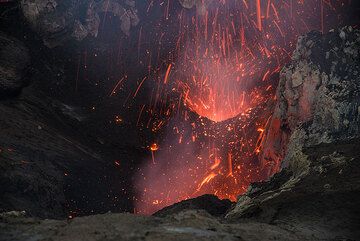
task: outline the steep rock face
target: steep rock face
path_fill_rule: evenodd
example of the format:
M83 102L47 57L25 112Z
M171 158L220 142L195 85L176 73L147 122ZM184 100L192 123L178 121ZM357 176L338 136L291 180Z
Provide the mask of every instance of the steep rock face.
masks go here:
M131 204L127 199L121 181L128 184L114 164L114 158L133 157L131 147L115 146L120 151L113 156L107 156L108 149L104 147L89 134L93 130L84 128L80 132L79 127L86 116L74 108L48 96L41 88L43 82L55 77L48 72L35 69L30 79L25 78L30 84L22 89L19 95L0 100L0 212L16 210L25 210L29 215L44 218L66 218L69 214L86 215L94 213L103 213L109 211L123 211L132 210Z
M0 210L4 211L11 210L26 210L30 215L48 218L57 218L66 217L72 206L70 199L76 199L78 189L86 190L91 185L95 187L94 183L99 182L99 180L94 181L93 184L89 184L96 173L95 169L101 168L106 165L99 156L68 134L64 125L61 121L60 116L53 113L51 109L52 100L38 93L32 94L37 91L35 87L29 87L24 89L21 95L14 99L10 99L0 102ZM89 202L91 198L85 198L83 202ZM77 186L69 189L69 184ZM80 177L86 175L86 180ZM89 173L81 176L82 172Z
M266 139L263 146L262 159L270 163L277 163L284 158L283 165L286 166L290 165L293 171L305 166L297 167L299 163L296 157L302 147L310 147L325 143L333 143L337 141L346 141L360 137L360 51L360 32L349 27L332 31L325 35L314 32L299 38L297 47L292 58L292 63L282 70L277 95L277 104L266 135ZM273 172L277 171L281 168L274 165Z
M104 0L100 1L83 1L65 0L61 1L51 0L21 0L21 8L24 16L30 25L42 38L46 46L51 47L55 47L61 45L65 42L73 39L78 41L82 40L88 36L96 37L98 33L100 24L100 13L109 13L120 19L121 25L121 29L127 36L132 26L136 26L139 21L135 1L131 0L123 1ZM83 13L81 9L86 9Z
M115 160L129 160L130 167L134 160L139 160L138 153L142 153L133 144L138 136L128 132L127 124L117 125L109 124L113 112L103 112L108 116L95 119L92 111L87 106L91 101L85 99L82 106L68 95L69 100L60 100L54 88L63 88L63 82L71 83L75 78L65 65L68 60L65 56L43 47L37 35L24 26L24 19L16 19L21 13L18 7L20 0L10 4L8 9L0 7L3 18L2 25L6 27L8 22L16 22L12 27L4 28L7 34L0 33L0 212L12 210L26 210L29 215L45 218L66 218L69 214L84 215L114 211L129 211L133 209L129 196L133 196L129 179L131 175L126 164L119 167L114 164ZM48 36L51 44L63 44L71 32L61 31L53 35L44 35L44 42ZM103 135L98 135L97 129L106 129L117 142L106 139L105 146ZM66 10L66 6L61 5L69 1L58 1L58 7L52 14L63 18L61 10ZM51 17L41 13L33 20L41 25L41 19ZM117 136L131 136L125 141ZM32 4L36 4L41 1L23 1ZM131 1L126 1L130 8L134 6ZM58 48L59 52L68 50ZM7 11L11 17L7 20Z
M0 32L0 99L13 94L19 91L26 83L24 76L27 72L29 66L30 58L28 50L23 43L19 41Z
M360 32L349 27L331 31L325 35L315 32L310 33L300 38L291 63L282 70L277 95L277 105L267 131L262 153L263 161L270 165L274 163L282 163L282 167L273 165L273 172L280 170L270 181L252 185L246 194L240 197L236 206L226 215L229 220L249 219L262 221L276 224L289 230L301 230L318 238L330 239L335 236L352 239L360 236L359 229L360 222L358 209L360 193L360 150L360 85L359 70Z

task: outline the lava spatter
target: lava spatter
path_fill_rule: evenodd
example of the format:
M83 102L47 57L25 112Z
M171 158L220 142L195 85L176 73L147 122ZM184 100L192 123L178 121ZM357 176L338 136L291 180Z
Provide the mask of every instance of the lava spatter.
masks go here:
M162 149L156 151L156 161L154 161L154 152L151 148L152 161L147 161L138 173L136 185L139 193L136 197L136 211L142 213L151 213L165 206L206 193L214 194L221 198L236 200L237 196L245 192L251 182L265 180L278 171L280 160L260 160L259 156L270 117L280 68L288 61L299 35L312 29L325 30L339 9L349 1L280 1L262 0L252 1L225 0L218 1L180 1L187 8L176 11L177 4L170 1L149 5L148 13L157 8L164 10L164 19L159 20L158 25L163 27L176 26L177 31L172 52L163 59L159 58L157 63L148 62L149 74L147 78L153 90L145 115L142 107L139 117L155 133L163 133L160 143ZM167 30L156 34L159 38L159 50L166 40ZM149 55L158 55L155 50L149 50ZM141 87L137 87L136 95Z

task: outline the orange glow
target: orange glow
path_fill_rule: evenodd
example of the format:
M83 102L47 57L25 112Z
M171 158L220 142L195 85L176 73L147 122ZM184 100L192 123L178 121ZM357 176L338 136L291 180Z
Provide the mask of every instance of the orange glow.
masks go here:
M174 22L178 27L178 33L173 33L173 51L164 58L159 58L156 63L148 60L149 75L136 85L135 98L146 80L152 88L150 104L140 110L138 121L138 126L146 127L164 139L159 140L161 150L156 142L150 146L152 162L148 161L139 170L136 183L136 188L139 194L135 199L136 211L148 214L179 201L207 193L214 194L222 199L226 198L236 202L237 196L245 192L251 183L266 180L280 169L281 160L265 160L261 159L272 109L275 101L275 92L281 67L290 59L298 37L312 29L324 28L326 16L335 16L329 12L331 8L326 4L320 5L319 0L311 1L281 1L261 0L251 1L225 0L221 1L202 1L204 9L197 11L183 9L175 13L171 11L173 4L169 0L157 5L155 0L149 6L148 11L157 6L164 11L164 19L159 20L159 26L167 27ZM165 37L170 38L166 31L157 33L160 50ZM149 54L159 56L161 54L148 50Z
M121 124L123 121L123 119L119 116L115 116L115 123L117 124Z
M228 153L228 168L229 172L228 176L233 176L232 157L231 153Z
M213 173L211 173L203 179L203 180L199 186L197 190L197 191L201 191L199 190L203 187L202 186L208 183L214 178L218 175L216 174L212 172Z
M215 158L215 162L211 167L210 169L213 170L215 169L220 165L221 161L219 158Z
M150 150L154 152L154 151L158 151L159 150L159 146L155 143L154 143L150 146Z

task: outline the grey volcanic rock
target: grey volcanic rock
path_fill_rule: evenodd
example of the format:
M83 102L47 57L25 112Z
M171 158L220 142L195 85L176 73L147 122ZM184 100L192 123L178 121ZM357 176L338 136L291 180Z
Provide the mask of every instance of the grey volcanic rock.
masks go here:
M107 13L112 14L120 20L121 24L121 30L127 35L129 35L131 27L137 25L139 21L135 1L131 0L123 1L106 0L96 1L93 0L89 1L61 0L63 1L51 0L21 0L21 7L24 17L30 25L42 38L46 46L50 47L56 47L70 40L75 40L80 41L88 36L97 37L100 24L100 13ZM87 9L83 13L82 9Z
M299 38L297 48L294 53L292 63L284 68L281 73L279 86L277 92L277 103L265 140L262 153L262 159L270 162L285 159L283 165L291 165L292 170L297 172L302 170L296 170L298 163L297 156L302 154L298 151L303 147L310 147L325 143L331 143L355 139L360 137L360 31L348 26L336 31L334 30L325 35L315 32ZM300 168L307 166L300 163ZM273 169L280 169L275 165Z
M132 240L136 241L141 240L175 240L179 241L204 240L211 240L215 241L222 240L237 240L252 241L275 240L306 240L287 231L273 225L258 223L248 223L238 224L224 223L220 220L216 219L203 211L197 211L191 210L172 215L165 218L139 216L130 214L108 214L77 218L68 221L42 220L27 218L23 217L23 214L18 212L4 213L0 214L0 240L60 240L64 241L71 240L85 241L92 240Z
M17 92L22 89L26 83L24 79L28 69L30 60L29 51L23 43L16 39L6 35L0 32L0 98L8 96L13 94Z
M233 203L229 200L225 199L226 200L220 200L217 196L207 194L196 198L186 200L172 205L164 208L158 211L152 215L159 217L163 217L174 214L179 213L184 210L203 210L214 216L221 216L225 215L228 210L229 210Z
M266 139L264 143L262 157L264 161L272 163L282 163L281 167L274 165L273 170L282 169L270 181L252 185L246 194L240 197L236 206L227 215L228 220L256 220L274 224L295 232L303 232L311 234L314 238L329 240L334 237L340 237L344 239L356 239L360 237L360 220L359 216L360 196L360 111L360 79L359 70L360 32L350 27L346 27L323 35L315 31L300 38L291 63L282 70L277 95L277 105L266 134Z
M330 144L325 144L315 147L302 149L303 159L299 158L302 163L311 163L306 166L306 170L299 175L295 175L289 168L285 168L268 182L254 184L249 189L247 193L239 197L237 204L234 209L227 214L226 219L235 222L263 222L273 224L295 233L305 233L315 240L319 239L330 240L335 236L344 239L357 240L360 236L360 214L359 209L360 201L360 169L358 164L360 160L360 153L359 148L360 140L354 140L347 142L341 142Z

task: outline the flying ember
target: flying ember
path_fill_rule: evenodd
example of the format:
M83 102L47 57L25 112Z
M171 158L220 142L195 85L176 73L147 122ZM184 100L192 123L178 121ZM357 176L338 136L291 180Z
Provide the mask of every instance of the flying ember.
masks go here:
M250 183L265 180L279 170L280 160L265 160L261 158L262 144L266 135L266 129L273 105L278 76L281 66L289 60L298 36L312 29L325 31L327 24L336 14L336 10L348 1L326 1L322 0L310 1L237 0L207 1L200 0L186 1L182 0L182 9L177 1L162 1L158 4L153 1L149 4L148 13L161 9L164 13L164 18L158 21L158 25L172 30L156 33L159 39L159 50L167 39L174 49L168 56L159 56L157 63L149 63L149 76L145 77L153 89L150 103L147 107L146 114L142 108L139 117L156 134L162 138L160 142L150 145L151 159L138 171L137 182L138 195L136 199L136 211L140 213L151 213L173 203L207 193L214 194L221 198L236 200L237 196L245 192ZM144 81L137 86L136 95ZM173 41L169 40L171 35L177 36ZM156 150L156 161L154 156Z

